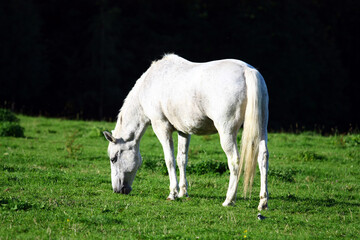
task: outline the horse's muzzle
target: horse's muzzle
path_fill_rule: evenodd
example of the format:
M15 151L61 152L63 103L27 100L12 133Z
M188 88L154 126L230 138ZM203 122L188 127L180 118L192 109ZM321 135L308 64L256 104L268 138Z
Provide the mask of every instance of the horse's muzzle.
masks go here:
M125 194L129 194L132 190L133 189L129 186L123 186L119 189L115 189L117 190L114 189L114 192L116 193Z

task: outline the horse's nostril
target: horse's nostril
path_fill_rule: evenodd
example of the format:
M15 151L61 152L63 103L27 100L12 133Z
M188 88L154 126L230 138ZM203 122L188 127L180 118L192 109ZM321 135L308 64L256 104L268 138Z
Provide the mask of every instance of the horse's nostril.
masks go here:
M121 189L121 193L124 194L129 194L131 191L132 190L131 187L124 187Z

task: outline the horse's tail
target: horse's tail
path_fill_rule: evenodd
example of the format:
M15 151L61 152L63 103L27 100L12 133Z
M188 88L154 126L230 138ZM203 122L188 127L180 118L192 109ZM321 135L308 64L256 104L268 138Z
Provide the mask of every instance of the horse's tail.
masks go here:
M241 143L241 150L239 176L244 170L244 180L243 184L244 192L244 197L246 197L247 192L250 192L250 196L256 168L259 149L259 144L262 132L263 122L265 118L267 103L268 99L266 86L263 77L256 69L246 66L244 72L247 90L247 101Z

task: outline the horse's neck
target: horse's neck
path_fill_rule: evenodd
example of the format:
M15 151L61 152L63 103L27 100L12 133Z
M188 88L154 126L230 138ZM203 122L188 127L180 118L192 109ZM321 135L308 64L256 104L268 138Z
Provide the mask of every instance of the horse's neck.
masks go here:
M121 138L126 141L136 141L138 146L140 140L146 129L149 123L149 119L144 115L143 110L139 102L137 93L137 89L133 88L125 100L118 117L117 123L114 130L113 135L116 138Z

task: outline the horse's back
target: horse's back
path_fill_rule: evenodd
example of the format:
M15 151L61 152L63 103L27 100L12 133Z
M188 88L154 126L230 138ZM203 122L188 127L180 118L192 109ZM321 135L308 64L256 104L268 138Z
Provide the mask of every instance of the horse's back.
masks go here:
M248 67L243 62L234 60L222 60L204 63L193 63L174 55L170 55L159 61L154 63L148 70L144 79L141 95L143 107L150 120L160 119L164 119L168 121L178 130L186 133L195 134L208 134L216 132L216 125L230 120L234 121L237 126L242 123L242 114L245 108L246 89L244 75L244 67Z

